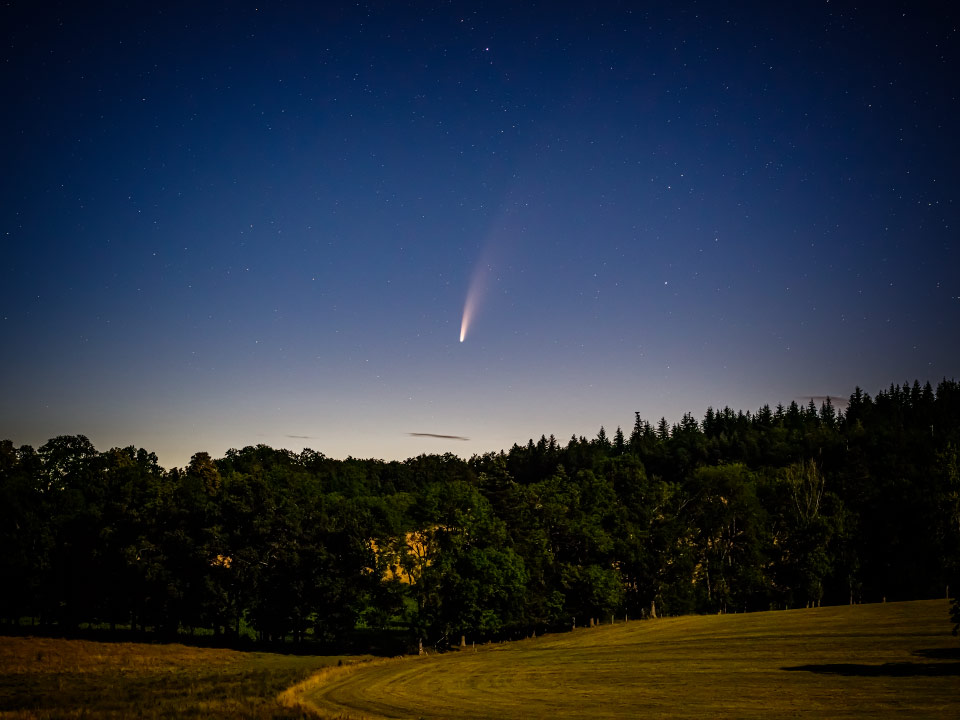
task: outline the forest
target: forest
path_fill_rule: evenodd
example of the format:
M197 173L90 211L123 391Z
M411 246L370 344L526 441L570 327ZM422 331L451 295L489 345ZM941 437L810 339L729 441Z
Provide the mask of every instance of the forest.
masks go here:
M466 459L445 453L402 460L334 459L309 449L296 453L260 445L228 450L222 459L198 451L185 468L162 469L155 454L135 446L98 451L83 435L55 437L39 448L0 442L1 630L70 633L95 627L160 641L196 635L220 643L376 649L388 638L406 648L510 638L627 617L733 612L955 596L960 585L960 383L944 379L936 386L907 383L870 395L856 388L842 412L827 400L745 412L708 409L700 422L688 413L678 424L650 423L637 412L630 428L560 441L552 436Z

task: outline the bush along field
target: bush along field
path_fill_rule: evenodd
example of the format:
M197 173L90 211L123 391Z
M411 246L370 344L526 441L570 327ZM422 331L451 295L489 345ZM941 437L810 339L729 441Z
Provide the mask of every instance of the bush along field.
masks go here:
M704 616L691 616L622 622L508 643L467 647L443 654L387 660L329 671L294 691L300 702L326 718L482 718L492 720L529 719L675 717L947 718L960 716L960 645L945 626L948 604L941 600Z

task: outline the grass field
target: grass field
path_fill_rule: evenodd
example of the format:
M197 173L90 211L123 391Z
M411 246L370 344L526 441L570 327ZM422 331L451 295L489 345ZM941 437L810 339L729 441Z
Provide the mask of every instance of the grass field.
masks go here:
M175 718L305 718L314 716L302 707L283 706L276 697L286 688L327 666L338 664L340 657L293 656L194 648L181 645L152 645L38 638L0 637L0 719L23 719L84 718L95 719L139 717L148 719ZM342 658L345 663L360 658Z
M536 718L753 717L960 717L960 641L950 635L946 600L796 610L738 615L680 617L607 626L435 656L389 660L352 668L332 669L294 691L299 699L326 717L415 718Z

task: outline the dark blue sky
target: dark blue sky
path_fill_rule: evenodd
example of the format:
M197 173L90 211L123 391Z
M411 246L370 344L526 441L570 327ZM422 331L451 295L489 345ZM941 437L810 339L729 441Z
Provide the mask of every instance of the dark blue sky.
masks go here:
M37 445L57 434L86 433L99 448L135 444L157 452L164 466L184 465L193 453L259 444L365 457L403 458L426 452L484 453L551 432L564 439L632 425L634 410L651 421L727 405L746 410L816 395L848 395L857 384L872 394L892 383L960 375L960 284L957 127L960 60L959 14L945 3L755 3L732 9L709 3L112 3L10 2L0 7L2 115L0 437ZM464 343L459 342L464 304L473 285L474 309ZM415 437L407 433L463 435L470 441Z

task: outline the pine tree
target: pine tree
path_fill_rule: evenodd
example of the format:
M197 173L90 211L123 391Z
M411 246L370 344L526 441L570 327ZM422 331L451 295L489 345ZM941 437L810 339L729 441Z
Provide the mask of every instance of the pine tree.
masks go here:
M613 444L613 449L616 455L622 455L626 450L626 444L623 432L620 426L618 426L615 432Z
M657 437L660 441L667 441L670 437L670 429L665 417L661 417L661 418L658 424L656 433Z

